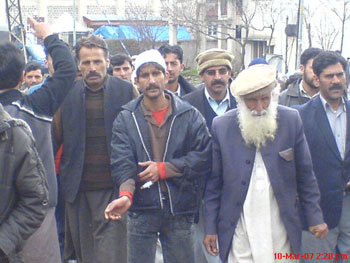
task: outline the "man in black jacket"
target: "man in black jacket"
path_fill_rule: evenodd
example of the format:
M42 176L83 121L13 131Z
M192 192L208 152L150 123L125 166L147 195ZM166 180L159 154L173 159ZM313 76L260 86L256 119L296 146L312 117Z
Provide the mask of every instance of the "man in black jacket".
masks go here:
M52 77L49 77L41 89L29 95L25 95L18 89L23 80L24 59L19 49L12 45L6 44L0 46L0 64L2 68L0 72L0 101L4 106L5 110L13 117L26 121L29 125L32 131L38 147L38 153L43 163L47 177L49 190L49 209L44 221L36 232L27 241L22 252L25 263L61 263L56 226L56 222L54 214L57 201L57 186L51 136L51 122L53 116L72 86L73 81L76 73L74 61L69 50L64 42L60 41L57 35L53 35L49 25L42 23L38 23L34 20L30 18L29 23L33 28L37 37L43 39L45 47L52 58L55 71Z
M119 222L105 221L104 216L104 209L117 195L113 186L110 169L110 144L112 133L112 123L121 110L123 105L133 99L133 88L131 83L115 77L106 75L109 65L108 46L104 40L96 36L91 36L87 38L80 38L76 46L76 54L79 68L82 74L82 79L76 81L73 89L69 94L62 105L59 117L54 124L54 130L57 145L63 144L63 151L60 170L60 189L64 198L66 215L65 236L66 241L64 251L64 259L67 260L75 256L79 262L88 263L103 263L107 262L126 263L126 224L125 219Z
M24 244L31 234L39 228L45 217L48 207L48 202L47 181L44 169L35 147L35 143L29 128L23 121L11 118L4 110L0 103L0 204L0 263L15 262L22 262L20 257L16 252L20 251Z
M231 82L233 54L227 50L217 49L210 49L199 54L196 58L198 68L198 72L203 83L193 92L184 96L183 99L199 110L205 118L207 125L210 131L213 118L222 114L231 109L236 108L236 102L229 89L230 82Z
M184 68L183 59L183 51L181 47L177 45L170 46L169 44L165 44L160 47L159 51L162 55L164 57L167 69L168 75L168 80L165 86L166 89L171 91L181 97L194 91L195 89L181 74Z
M112 175L120 191L119 198L110 203L104 212L107 219L118 220L130 208L128 215L128 263L154 263L156 244L158 237L162 243L164 262L194 262L193 235L193 220L198 208L201 182L210 171L210 162L211 140L204 119L198 111L172 93L165 90L166 65L158 50L149 50L140 54L135 61L137 85L144 92L142 96L126 105L113 124L112 151L111 155Z

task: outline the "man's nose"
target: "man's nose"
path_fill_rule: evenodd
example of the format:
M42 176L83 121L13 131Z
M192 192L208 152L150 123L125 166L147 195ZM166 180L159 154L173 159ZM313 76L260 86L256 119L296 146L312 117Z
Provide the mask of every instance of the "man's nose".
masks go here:
M264 106L262 102L263 101L258 100L256 104L255 110L259 112L262 112L260 111L264 110Z

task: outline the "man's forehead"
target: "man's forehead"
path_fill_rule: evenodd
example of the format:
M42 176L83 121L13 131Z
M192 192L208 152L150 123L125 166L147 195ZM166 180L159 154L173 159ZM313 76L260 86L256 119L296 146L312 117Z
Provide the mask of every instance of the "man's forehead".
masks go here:
M127 67L131 68L132 67L130 63L128 61L124 61L122 64L118 65L114 65L113 68L123 68Z
M25 73L26 76L30 75L33 76L42 75L41 71L42 70L39 69L35 70L29 71Z
M146 72L157 71L161 71L161 69L155 65L153 64L146 64L142 66L141 67L139 70L140 74Z
M179 54L174 53L170 53L172 52L164 54L164 58L165 60L176 61L174 60L179 60L178 55Z
M106 55L105 50L99 47L82 47L79 51L79 57L78 55L79 60L82 60L93 55L102 55L105 59L107 58Z

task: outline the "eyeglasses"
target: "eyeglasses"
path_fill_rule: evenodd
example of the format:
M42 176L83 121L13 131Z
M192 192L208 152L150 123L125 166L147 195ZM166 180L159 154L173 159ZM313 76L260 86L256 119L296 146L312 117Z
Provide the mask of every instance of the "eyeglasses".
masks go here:
M221 68L217 70L206 70L206 72L205 73L210 76L215 76L218 71L219 75L226 75L228 72L228 68L224 67L225 68Z

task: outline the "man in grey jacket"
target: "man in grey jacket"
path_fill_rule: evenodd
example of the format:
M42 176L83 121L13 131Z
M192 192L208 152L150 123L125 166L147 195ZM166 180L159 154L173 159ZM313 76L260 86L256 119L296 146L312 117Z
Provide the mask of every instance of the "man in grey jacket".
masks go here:
M13 262L23 262L17 253L23 246L25 242L33 232L37 230L43 221L48 208L48 201L47 182L43 166L41 162L35 147L35 143L29 128L23 121L11 118L9 114L5 112L0 103L0 204L0 263ZM0 65L0 72L2 68Z
M39 228L30 238L26 243L23 249L23 258L26 263L61 263L56 226L56 221L54 215L57 202L57 185L53 154L51 135L51 124L52 118L56 111L71 88L76 73L74 61L66 44L60 40L57 35L52 34L50 26L44 23L38 23L31 18L29 21L37 37L44 40L45 47L52 58L55 71L55 73L45 81L42 88L32 94L28 95L21 92L19 88L23 80L23 70L25 65L23 56L20 50L11 44L5 44L0 46L0 64L2 68L0 71L0 102L11 116L26 121L30 128L36 141L39 155L43 163L47 177L49 192L49 208L44 221Z
M318 48L308 48L301 54L300 61L300 70L302 78L295 79L295 81L288 85L287 89L282 92L279 97L279 104L286 106L301 105L309 101L314 95L318 93L319 89L314 82L314 74L312 66L314 58L319 54L322 50Z

